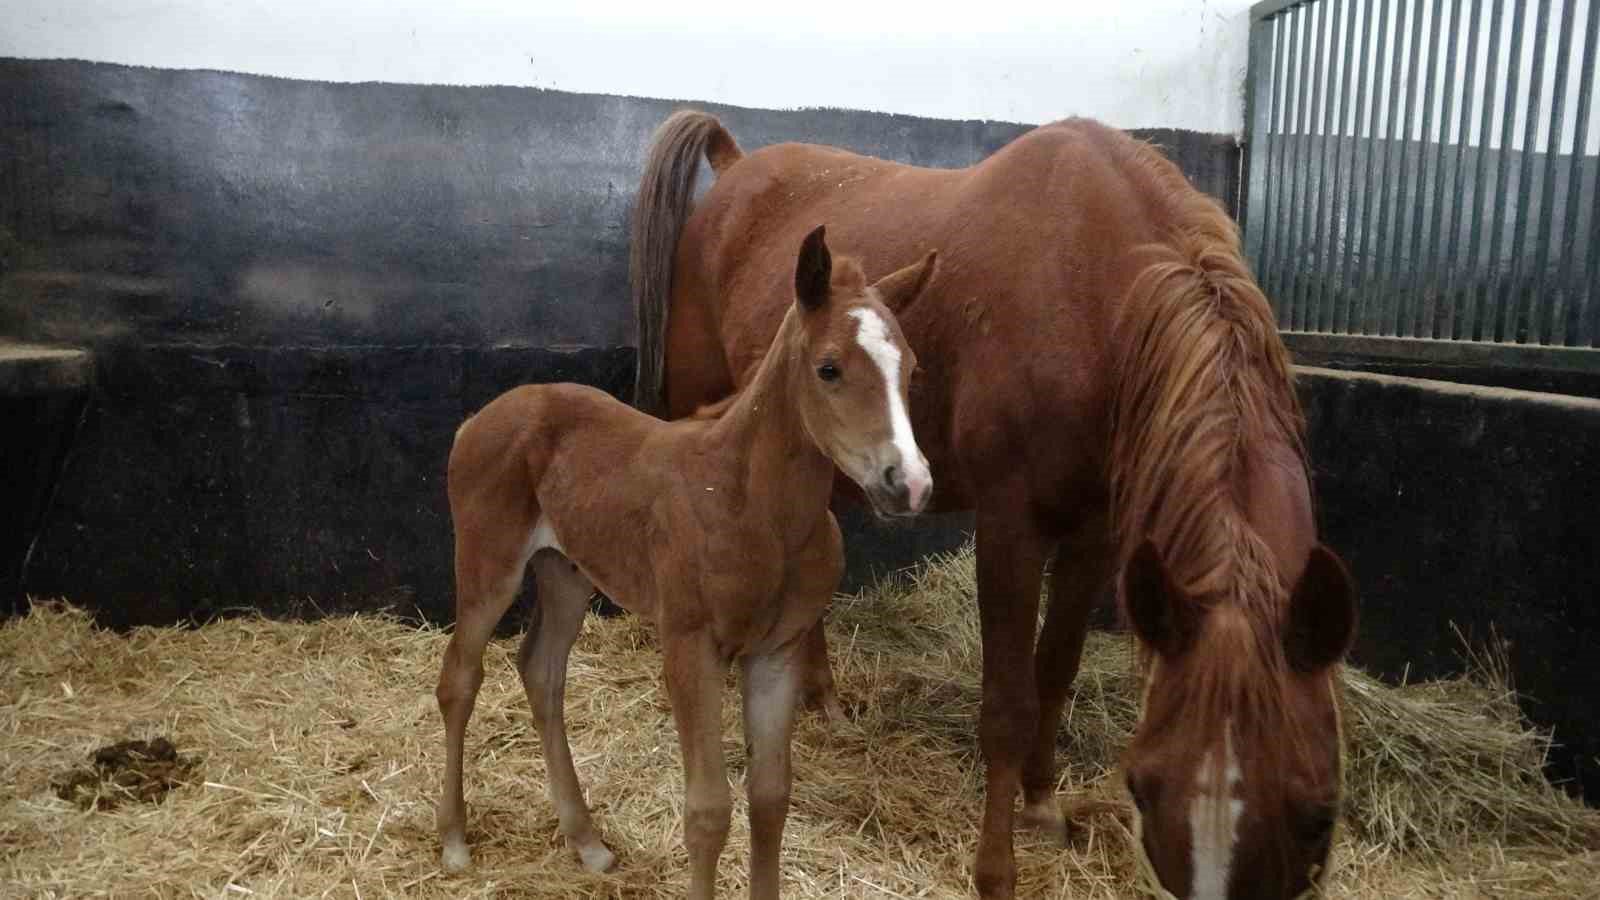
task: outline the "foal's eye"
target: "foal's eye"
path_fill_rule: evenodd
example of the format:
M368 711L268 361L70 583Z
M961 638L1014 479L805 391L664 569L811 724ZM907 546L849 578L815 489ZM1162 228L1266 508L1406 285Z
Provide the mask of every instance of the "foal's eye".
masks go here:
M840 376L840 370L834 363L828 362L819 366L817 370L818 377L825 381L831 382L837 380Z

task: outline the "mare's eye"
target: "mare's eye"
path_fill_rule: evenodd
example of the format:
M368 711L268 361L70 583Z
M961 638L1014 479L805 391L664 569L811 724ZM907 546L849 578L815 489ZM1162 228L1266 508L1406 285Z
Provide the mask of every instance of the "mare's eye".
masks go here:
M831 382L837 380L840 376L840 370L834 363L828 362L819 366L817 370L818 377L824 381Z
M1134 780L1131 775L1126 775L1125 780L1126 788L1137 810L1142 815L1147 813L1146 803L1144 798L1137 788Z
M1306 843L1311 844L1321 843L1330 837L1337 820L1337 810L1332 806L1318 808L1302 816L1297 824L1300 838Z

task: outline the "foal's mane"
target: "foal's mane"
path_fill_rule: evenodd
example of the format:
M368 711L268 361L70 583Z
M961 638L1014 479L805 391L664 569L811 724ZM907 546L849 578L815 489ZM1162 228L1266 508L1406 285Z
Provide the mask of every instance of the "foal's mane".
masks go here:
M1239 734L1259 748L1288 742L1255 740L1284 725L1287 670L1280 637L1288 596L1270 550L1245 519L1240 493L1246 460L1274 444L1285 445L1306 465L1302 414L1293 386L1289 355L1278 336L1271 308L1241 255L1236 226L1219 204L1192 187L1172 164L1150 145L1127 139L1108 148L1125 174L1143 187L1155 210L1169 225L1163 241L1138 251L1148 263L1133 282L1116 324L1109 468L1119 567L1147 537L1155 542L1172 583L1205 609L1199 640L1207 649L1185 660L1185 702L1177 704L1178 728L1201 727L1229 718L1255 734Z

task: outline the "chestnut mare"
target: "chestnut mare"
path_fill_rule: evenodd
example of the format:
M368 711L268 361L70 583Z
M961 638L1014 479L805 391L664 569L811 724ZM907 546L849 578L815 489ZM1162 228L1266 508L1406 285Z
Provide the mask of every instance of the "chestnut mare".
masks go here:
M934 255L869 285L853 259L833 263L820 226L804 239L776 336L744 391L718 409L684 422L663 423L588 387L566 384L519 387L497 398L459 428L449 460L448 489L456 541L457 621L440 673L437 696L446 725L447 761L438 825L447 870L467 866L462 771L464 733L482 677L482 655L492 630L518 593L530 557L537 584L536 610L519 653L521 678L534 711L561 833L589 870L607 871L615 858L595 833L576 775L564 727L563 700L568 657L595 587L657 625L686 777L685 836L691 867L690 897L712 898L717 864L729 828L730 800L721 739L721 697L730 661L741 661L746 742L749 749L750 896L778 896L778 852L790 794L790 736L798 700L804 636L819 620L843 572L842 542L828 504L835 465L858 482L884 515L916 515L933 486L906 416L906 385L915 362L892 312L906 306L928 284L936 265Z
M1341 754L1334 676L1356 628L1354 588L1341 562L1317 541L1299 409L1287 354L1228 215L1152 147L1099 123L1071 120L1035 129L970 169L920 169L817 145L781 144L745 155L715 117L683 110L663 123L652 140L633 224L633 285L641 348L637 405L679 417L750 382L786 307L784 247L814 221L828 220L836 244L861 256L869 274L935 245L941 252L941 279L900 321L921 361L910 388L913 425L940 487L931 509L975 511L983 680L979 735L988 775L974 882L984 898L1010 898L1016 890L1012 830L1018 792L1024 822L1064 836L1054 759L1058 724L1079 664L1090 608L1119 571L1122 607L1143 649L1148 681L1141 722L1123 759L1148 866L1171 895L1195 898L1284 898L1312 887L1325 864L1340 800ZM806 700L836 710L820 624L807 641ZM704 158L717 180L690 212L697 170ZM1049 606L1040 631L1038 614L1043 573L1051 559Z

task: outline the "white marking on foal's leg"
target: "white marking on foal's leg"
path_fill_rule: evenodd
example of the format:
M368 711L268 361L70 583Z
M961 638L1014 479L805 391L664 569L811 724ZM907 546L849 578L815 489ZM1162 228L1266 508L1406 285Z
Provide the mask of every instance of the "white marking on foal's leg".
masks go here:
M565 552L553 527L546 515L541 514L530 537L529 542L531 548L530 553L547 548L554 549L564 554Z
M457 839L447 839L443 846L441 860L443 869L451 873L463 871L470 865L470 852L464 841Z
M1227 897L1231 864L1237 838L1237 828L1245 804L1235 794L1243 778L1233 749L1230 720L1224 724L1222 783L1217 784L1211 751L1202 761L1196 776L1196 793L1190 805L1191 847L1192 851L1190 900L1223 900Z
M910 494L912 507L920 507L924 495L931 486L931 477L927 463L916 443L907 411L899 390L901 351L889 337L887 324L876 310L864 306L850 310L848 314L858 320L857 342L879 367L886 385L893 444L901 460L900 467Z

